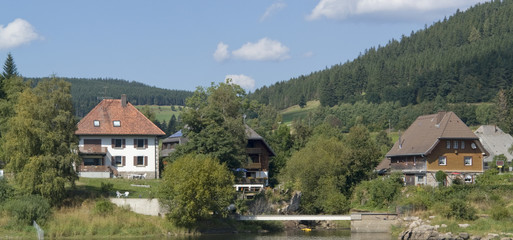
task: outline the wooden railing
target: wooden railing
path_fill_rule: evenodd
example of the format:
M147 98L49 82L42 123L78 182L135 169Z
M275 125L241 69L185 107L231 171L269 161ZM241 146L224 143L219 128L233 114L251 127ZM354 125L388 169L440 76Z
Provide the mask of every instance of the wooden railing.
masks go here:
M79 151L80 153L89 154L99 153L100 154L106 154L107 152L107 147L99 147L93 146L95 147L79 147Z
M245 166L246 169L260 169L262 168L262 164L260 163L247 163Z

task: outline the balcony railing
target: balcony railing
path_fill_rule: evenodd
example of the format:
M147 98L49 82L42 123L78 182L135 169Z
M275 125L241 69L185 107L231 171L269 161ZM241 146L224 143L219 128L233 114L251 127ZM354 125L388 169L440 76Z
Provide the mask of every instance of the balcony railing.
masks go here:
M109 166L100 165L86 166L82 166L84 165L80 166L79 167L79 171L82 172L107 172L112 171L109 168Z
M262 168L262 164L260 163L247 163L245 166L246 169L260 169Z
M79 147L79 153L84 154L106 154L107 152L107 147L93 146L85 146L83 147Z
M253 178L247 177L249 178L239 178L235 180L235 183L238 184L263 184L265 185L267 179L263 178Z

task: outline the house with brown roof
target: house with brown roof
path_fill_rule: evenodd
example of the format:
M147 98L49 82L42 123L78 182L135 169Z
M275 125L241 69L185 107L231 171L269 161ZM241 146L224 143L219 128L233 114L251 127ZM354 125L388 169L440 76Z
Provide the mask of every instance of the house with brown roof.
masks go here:
M467 183L473 183L477 174L483 173L483 160L488 154L479 141L479 139L454 112L440 112L435 114L419 116L404 133L400 135L399 139L392 148L386 155L390 162L390 172L401 172L404 176L405 185L428 185L437 186L435 173L440 170L445 172L448 176L447 183L451 183L454 179L459 178Z
M75 133L79 139L79 154L82 160L81 164L77 168L80 177L103 178L117 177L134 178L159 178L158 143L158 137L166 134L147 118L130 103L127 100L126 95L122 94L121 99L104 99L79 122Z
M235 187L236 191L244 193L245 197L252 197L257 192L261 190L268 185L269 162L271 157L275 156L275 153L262 136L261 136L248 126L246 124L245 128L247 140L246 153L246 163L241 168L232 170L239 172L240 177L236 179ZM188 139L183 135L181 130L162 141L163 142L162 149L160 153L162 158L169 156L174 150L177 145L188 143Z

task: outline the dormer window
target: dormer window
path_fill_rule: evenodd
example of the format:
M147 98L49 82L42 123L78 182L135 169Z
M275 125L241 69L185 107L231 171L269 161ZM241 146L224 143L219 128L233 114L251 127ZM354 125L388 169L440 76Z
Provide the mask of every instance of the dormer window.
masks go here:
M120 127L121 125L119 120L115 120L114 122L113 120L113 126L116 127Z
M99 127L100 125L100 121L98 120L94 120L93 123L94 127Z

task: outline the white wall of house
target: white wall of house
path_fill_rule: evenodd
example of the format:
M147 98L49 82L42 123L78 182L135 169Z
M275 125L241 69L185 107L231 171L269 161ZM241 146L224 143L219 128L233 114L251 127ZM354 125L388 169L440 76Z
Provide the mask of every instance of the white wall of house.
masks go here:
M105 159L105 165L111 166L126 178L130 174L147 174L147 178L154 178L158 177L158 139L154 136L80 136L79 147L84 147L84 139L101 139L101 145L107 149L107 153ZM112 139L124 139L125 146L118 148L116 147L112 148ZM139 147L134 146L136 139L142 139L147 141L147 147L137 148ZM117 165L113 163L116 156L125 157L124 165ZM133 160L138 157L143 157L143 164L137 164L137 160Z

